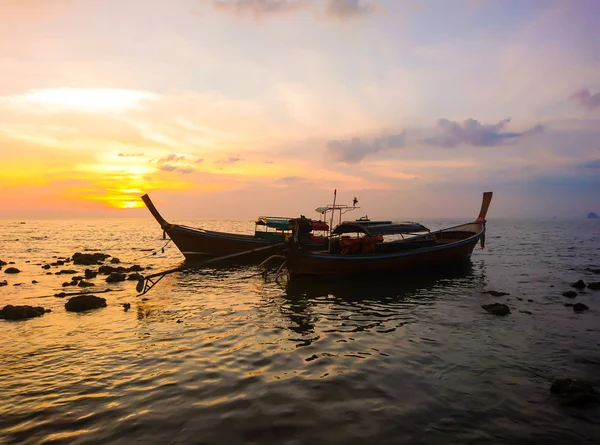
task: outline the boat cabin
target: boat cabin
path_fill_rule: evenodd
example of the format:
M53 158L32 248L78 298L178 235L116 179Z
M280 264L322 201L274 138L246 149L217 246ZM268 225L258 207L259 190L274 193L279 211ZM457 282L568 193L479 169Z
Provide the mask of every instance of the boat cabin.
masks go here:
M255 222L255 237L261 239L276 242L281 242L288 241L292 234L292 230L294 226L294 218L278 217L270 217L260 216ZM310 237L312 241L316 241L323 242L327 241L327 235L329 232L329 225L322 221L307 220L310 221L312 229Z

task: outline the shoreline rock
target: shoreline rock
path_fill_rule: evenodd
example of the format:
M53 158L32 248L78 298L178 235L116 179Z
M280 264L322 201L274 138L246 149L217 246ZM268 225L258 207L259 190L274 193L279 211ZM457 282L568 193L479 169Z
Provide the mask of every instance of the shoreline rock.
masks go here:
M500 303L494 303L492 304L482 305L481 307L489 313L496 315L503 316L507 315L511 313L510 309L507 305Z
M92 295L81 295L70 298L65 304L65 309L70 312L80 312L106 307L106 299Z
M11 274L16 274L21 272L18 268L14 267L10 267L6 269L5 268L4 273Z
M11 305L5 305L0 312L0 319L13 320L23 320L41 316L50 311L49 309L46 309L40 306L32 307L34 306L24 305L15 306Z

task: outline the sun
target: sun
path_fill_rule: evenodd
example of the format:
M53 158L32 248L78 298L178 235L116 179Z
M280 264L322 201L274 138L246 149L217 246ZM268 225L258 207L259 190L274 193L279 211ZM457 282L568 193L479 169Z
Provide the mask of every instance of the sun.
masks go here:
M32 90L22 95L14 97L14 99L36 104L64 109L72 109L82 111L114 111L140 107L140 102L144 100L156 100L156 95L151 93L133 90L113 89L54 88L50 89Z

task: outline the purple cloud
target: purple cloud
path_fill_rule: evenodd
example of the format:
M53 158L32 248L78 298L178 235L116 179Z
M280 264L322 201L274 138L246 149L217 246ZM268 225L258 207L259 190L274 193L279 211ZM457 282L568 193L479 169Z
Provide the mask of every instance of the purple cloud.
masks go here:
M184 174L189 174L195 172L195 169L183 163L185 160L185 156L179 156L174 154L170 154L163 158L156 160L157 168L162 171L169 172L178 172ZM179 165L173 165L175 164L181 164ZM195 161L196 163L199 161Z
M579 165L578 168L587 169L600 169L600 159L596 160L589 161Z
M224 165L231 165L236 163L242 160L241 158L234 157L230 157L228 158L216 161L216 163Z
M582 89L573 94L569 99L577 103L584 108L590 110L594 110L600 107L600 91L592 96L588 89Z
M538 125L524 132L503 132L504 127L511 121L507 119L501 121L496 124L482 124L476 120L472 119L468 119L462 122L452 121L445 119L439 119L437 123L437 128L436 135L432 137L424 139L427 144L442 147L455 147L459 145L484 146L493 146L500 145L511 139L516 139L529 134L540 133L544 131L543 125Z
M404 146L406 137L405 132L393 134L370 139L353 138L346 140L331 140L327 142L327 151L332 156L335 161L353 164L358 163L368 155L383 151L400 148Z
M145 155L142 153L133 154L127 153L119 153L118 156L121 157L140 157Z
M263 16L280 14L292 12L303 8L310 4L314 0L213 0L213 8L224 12L228 12L242 16L252 16L256 18Z

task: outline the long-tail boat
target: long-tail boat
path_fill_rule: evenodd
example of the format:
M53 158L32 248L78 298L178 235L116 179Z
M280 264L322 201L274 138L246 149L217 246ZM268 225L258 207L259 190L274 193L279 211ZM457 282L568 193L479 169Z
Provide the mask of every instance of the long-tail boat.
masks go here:
M141 197L146 206L163 230L187 259L200 259L210 257L216 257L247 253L246 259L263 259L273 253L270 247L279 248L283 247L292 234L294 218L260 216L255 222L255 231L253 235L221 232L168 223L160 214L147 194ZM305 249L327 249L329 226L326 222L303 218L310 224L311 228L305 245ZM235 255L239 259L242 255Z
M388 222L376 222L364 221L342 222L331 232L327 250L310 252L304 246L309 234L307 226L302 220L296 220L287 253L287 267L291 275L352 275L421 269L425 271L463 264L469 260L474 248L478 242L484 243L486 216L492 197L492 192L484 192L480 214L475 221L433 232L418 223L407 223L395 224Z

